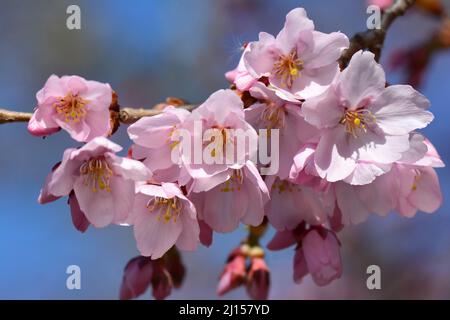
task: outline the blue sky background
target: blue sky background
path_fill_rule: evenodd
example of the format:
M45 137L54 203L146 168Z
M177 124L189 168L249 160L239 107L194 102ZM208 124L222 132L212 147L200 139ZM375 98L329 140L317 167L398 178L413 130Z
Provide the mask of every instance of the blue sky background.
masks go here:
M175 96L199 103L214 91L227 86L223 74L238 62L241 42L255 40L259 31L278 32L288 11L298 6L304 6L320 31L328 32L340 30L350 36L366 27L365 0L312 0L294 1L246 0L210 1L206 0L62 1L0 0L0 107L21 111L33 111L36 93L51 74L77 74L89 79L107 82L116 90L122 106L151 106L169 96ZM65 148L78 146L63 132L43 140L28 135L25 124L0 125L0 299L117 299L124 265L128 260L138 254L131 229L115 226L102 229L90 229L83 235L73 228L65 198L42 207L36 200L45 177L53 164L59 161ZM350 228L341 234L344 257L344 277L326 288L317 288L308 277L301 286L292 283L292 249L271 254L266 258L272 271L272 298L450 298L450 221L448 197L450 188L449 169L439 169L444 201L442 208L433 215L420 214L413 219L403 219L394 215L384 219L373 217L363 225ZM188 272L184 286L170 298L214 298L217 280L227 254L245 234L240 230L232 234L216 236L212 247L183 255ZM449 164L450 110L449 105L450 53L442 52L433 61L421 90L431 101L436 119L424 132L436 146L445 162ZM419 12L412 12L406 17L398 20L389 33L382 62L386 61L393 50L411 46L428 38L436 25L435 20ZM69 4L78 4L82 11L82 31L70 31L65 28L66 9ZM366 289L366 267L371 264L380 265L382 270L382 290L374 292ZM80 265L82 274L82 290L66 290L66 267L72 264ZM112 139L126 148L129 144L124 127ZM224 297L240 299L246 298L244 290L240 289ZM389 73L390 83L399 83L402 75ZM143 298L150 298L149 291Z

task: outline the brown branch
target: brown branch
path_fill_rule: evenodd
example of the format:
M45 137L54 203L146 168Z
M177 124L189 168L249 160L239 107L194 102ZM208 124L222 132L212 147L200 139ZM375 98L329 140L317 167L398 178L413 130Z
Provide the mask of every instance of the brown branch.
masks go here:
M341 69L344 69L348 64L352 56L358 51L363 49L367 49L374 53L376 61L379 61L386 36L388 30L397 17L404 15L408 9L412 7L415 4L416 0L397 0L394 4L382 13L380 29L373 29L358 33L353 36L350 41L350 45L348 49L344 51L339 61Z
M0 124L14 122L26 122L30 120L32 113L16 112L3 109L0 109Z
M127 107L120 110L118 114L118 119L120 123L125 124L130 124L135 122L143 117L152 116L157 115L163 111L159 109L129 108ZM18 112L0 109L0 124L15 122L27 122L31 119L32 113ZM188 104L184 105L176 106L179 108L183 108L189 110L194 109L197 105Z

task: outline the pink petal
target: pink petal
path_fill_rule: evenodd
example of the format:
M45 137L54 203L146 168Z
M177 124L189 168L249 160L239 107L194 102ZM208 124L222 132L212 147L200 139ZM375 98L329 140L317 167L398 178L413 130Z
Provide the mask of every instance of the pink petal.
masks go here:
M378 96L370 108L376 119L377 124L386 134L397 135L403 135L408 134L414 130L426 127L434 118L432 114L426 110L429 106L430 102L426 98L411 87L406 85L392 85L385 89L382 94Z
M347 101L348 105L355 108L363 99L370 97L376 97L385 89L385 74L382 68L374 59L374 53L359 51L354 54L348 66L341 74L339 78L340 90L341 94Z
M87 230L90 224L85 215L81 210L77 199L74 192L72 192L69 196L69 204L71 211L71 215L73 224L75 228L79 231L83 233Z

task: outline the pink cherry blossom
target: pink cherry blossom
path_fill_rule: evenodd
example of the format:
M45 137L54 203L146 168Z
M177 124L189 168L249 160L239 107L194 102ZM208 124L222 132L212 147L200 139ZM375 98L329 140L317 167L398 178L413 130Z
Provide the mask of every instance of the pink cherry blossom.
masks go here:
M173 183L162 183L162 186L145 184L137 187L137 193L130 221L134 228L134 232L138 248L141 254L145 256L149 256L153 259L157 259L161 257L174 245L183 250L195 250L199 241L199 235L200 231L197 219L196 209L190 200L185 197L183 193L177 185Z
M321 137L314 155L315 166L319 176L333 182L345 179L352 184L363 184L370 183L377 176L389 171L389 165L401 159L403 153L410 149L409 136L411 131L426 127L433 119L433 115L426 110L429 106L429 102L426 98L409 86L403 85L395 85L385 88L385 76L383 70L375 61L372 53L359 51L353 56L348 67L338 75L331 86L322 95L310 99L304 102L302 109L306 121L322 130Z
M147 180L151 177L151 173L141 162L118 156L114 154L121 150L120 146L103 137L97 137L79 149L67 149L64 153L61 164L50 173L41 192L41 203L43 194L59 197L69 195L73 189L79 208L74 207L79 214L84 213L88 221L96 227L103 227L111 223L119 223L126 220L133 204L135 194L135 181Z
M349 40L344 34L337 32L326 34L314 30L314 23L307 16L306 11L302 8L297 8L287 14L284 27L276 37L264 32L259 33L259 40L249 44L249 51L244 53L244 63L250 75L257 79L261 77L268 77L270 84L280 89L291 93L299 98L306 99L322 92L331 82L338 71L337 59L339 58L341 51L349 45Z
M246 165L239 169L230 169L222 173L224 177L217 180L225 180L216 186L215 178L198 179L194 182L200 190L206 190L199 193L193 192L188 196L195 204L200 218L216 232L231 232L239 226L239 222L254 226L258 226L262 223L264 216L264 205L269 199L269 193L265 184L255 166L251 161L247 161Z
M134 159L141 160L153 173L153 180L157 182L176 182L180 177L182 169L178 163L174 163L171 158L171 153L177 151L181 152L179 143L173 138L182 123L190 116L190 112L184 109L176 108L172 106L167 106L161 114L151 117L146 117L142 118L128 128L128 133L130 138L135 143L132 147L132 155Z
M192 112L191 116L184 123L181 129L191 133L192 146L189 153L184 152L188 149L183 146L181 156L183 165L189 175L193 179L192 190L196 192L206 191L226 181L229 177L230 169L236 170L242 168L248 159L255 158L257 148L250 148L250 144L246 143L244 151L238 149L238 139L257 142L258 138L256 131L245 119L243 103L233 90L219 90L211 95L205 102ZM207 137L206 131L218 136L217 142L215 136ZM199 151L196 144L199 140L200 142ZM195 157L200 157L199 162ZM205 160L205 153L208 159Z
M45 136L57 132L61 128L67 131L73 139L82 142L86 142L100 136L107 137L111 132L111 125L109 108L112 101L113 92L109 84L105 84L94 81L88 81L78 76L64 76L60 78L53 74L47 81L44 87L36 95L38 104L32 117L28 125L28 131L32 134L38 136Z
M301 244L301 248L297 249L294 266L295 280L298 282L305 273L306 268L311 275L315 283L320 286L324 286L332 281L341 277L342 273L342 266L340 252L340 244L335 234L331 231L322 228L320 229L311 229L304 237ZM301 249L301 253L297 252Z
M364 222L370 213L375 213L384 216L394 210L407 217L413 217L418 210L429 213L436 211L442 203L442 196L437 176L433 167L443 167L444 165L435 149L428 140L417 134L412 134L411 139L411 150L403 154L402 160L393 164L389 172L377 178L370 184L358 186L353 186L343 182L334 183L330 191L335 193L337 205L342 215L342 221L344 225L356 224ZM422 145L426 147L424 151L419 151ZM423 157L416 158L421 152Z
M328 217L333 211L333 207L328 205L322 198L322 194L309 186L295 184L287 180L281 180L272 176L267 176L266 181L269 190L271 190L270 196L271 200L265 205L265 210L270 223L278 230L293 229L297 227L300 223L304 221L312 225L320 225L326 222Z
M276 90L268 88L263 84L259 82L250 89L250 94L255 98L259 100L245 110L245 118L256 130L263 129L268 130L268 137L274 129L279 131L279 140L275 141L279 150L278 154L272 153L274 156L278 156L278 171L276 175L282 179L288 178L290 170L293 164L293 159L296 153L304 144L318 139L319 130L306 122L302 117L299 101L295 100L288 102L282 99L276 94Z
M241 57L237 67L233 70L229 71L225 74L226 79L231 83L234 84L239 91L246 91L250 89L257 81L254 77L249 74L245 65L244 61L244 57L245 53L249 51L249 46L247 45Z

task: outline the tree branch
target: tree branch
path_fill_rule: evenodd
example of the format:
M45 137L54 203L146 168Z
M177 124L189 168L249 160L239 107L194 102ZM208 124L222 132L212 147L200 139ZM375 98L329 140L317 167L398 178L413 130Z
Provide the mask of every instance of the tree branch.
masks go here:
M376 61L379 61L386 36L388 30L396 18L405 14L407 10L415 4L416 0L397 0L394 4L382 13L380 29L373 29L358 33L353 36L350 41L350 45L348 49L344 51L339 61L341 69L344 69L348 64L352 56L358 51L363 49L367 49L374 53Z
M150 109L138 108L140 109L126 107L121 109L118 113L118 119L120 123L125 124L131 124L143 117L152 116L157 115L163 111L160 109ZM17 112L11 111L3 109L0 109L0 124L15 122L28 122L31 118L33 113ZM198 105L188 104L177 106L177 108L183 108L189 110L193 109Z

